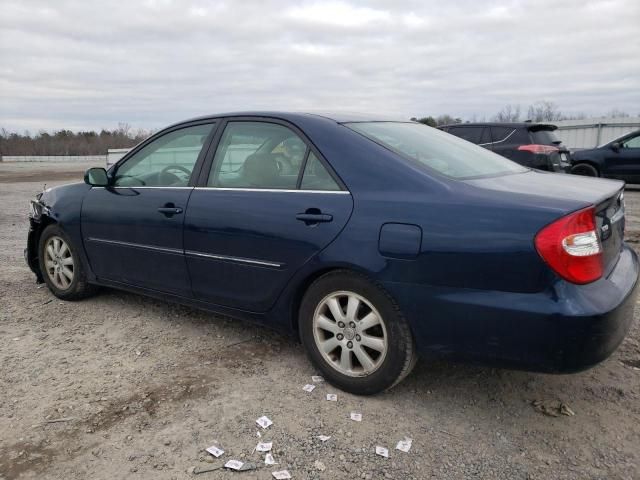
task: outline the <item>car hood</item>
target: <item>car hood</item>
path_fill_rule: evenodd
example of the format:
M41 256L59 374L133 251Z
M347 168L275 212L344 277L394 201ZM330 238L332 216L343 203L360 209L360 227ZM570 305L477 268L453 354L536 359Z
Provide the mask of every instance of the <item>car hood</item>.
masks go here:
M570 202L577 202L596 205L604 200L613 196L624 186L624 182L620 181L565 174L548 173L535 170L530 170L522 173L492 177L466 180L465 183L485 189L496 191L536 196L561 203Z

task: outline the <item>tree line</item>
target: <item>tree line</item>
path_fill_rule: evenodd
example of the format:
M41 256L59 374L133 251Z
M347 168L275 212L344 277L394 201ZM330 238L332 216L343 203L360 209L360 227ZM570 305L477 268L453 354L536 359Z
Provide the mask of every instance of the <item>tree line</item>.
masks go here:
M67 156L90 155L105 155L108 148L131 148L149 136L152 132L140 129L134 131L127 123L120 123L116 129L110 130L103 129L99 132L93 131L84 131L74 132L70 130L61 130L50 133L42 131L32 136L28 131L23 134L8 131L4 128L0 129L0 156L34 156L45 155L49 156L62 155Z
M134 130L126 123L120 123L116 129L110 130L74 132L70 130L61 130L51 133L41 131L33 136L28 132L21 134L0 129L0 156L14 156L63 155L67 156L88 155L105 155L108 148L129 148L134 146L151 135L151 131L140 129ZM522 114L521 106L516 104L507 104L499 111L488 119L474 116L468 119L464 119L446 114L437 116L414 117L410 119L434 127L449 124L480 121L511 122L530 120L534 122L552 122L561 120L582 119L588 117L583 113L570 115L564 114L555 103L543 100L531 104L526 111L526 115ZM605 115L609 117L630 117L627 113L614 108Z

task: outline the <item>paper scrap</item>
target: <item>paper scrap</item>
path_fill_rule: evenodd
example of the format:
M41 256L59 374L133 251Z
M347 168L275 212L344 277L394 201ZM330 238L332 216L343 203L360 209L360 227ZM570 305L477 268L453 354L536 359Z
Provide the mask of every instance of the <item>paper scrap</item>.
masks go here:
M327 394L326 397L327 401L332 401L337 402L337 394Z
M272 446L272 442L259 442L256 447L255 450L259 452L267 452L271 450Z
M387 448L380 446L376 446L375 449L375 453L380 456L387 458L389 457L389 452Z
M273 423L268 417L264 416L262 416L256 420L256 423L262 427L264 429L268 428L269 426L273 424Z
M278 480L283 480L290 479L292 478L290 473L286 470L284 470L280 471L272 472L273 477Z
M319 383L324 381L324 378L321 376L312 376L312 381L315 383Z
M224 450L214 445L207 448L206 449L207 452L211 454L217 458L221 456L224 452Z
M239 470L243 467L244 463L237 460L230 460L223 466L226 468L235 470Z
M303 388L303 390L309 393L311 393L316 387L315 385L311 384L306 384Z
M362 414L357 412L351 412L350 415L351 420L359 422L363 421L362 420Z
M267 453L265 456L264 463L267 465L275 465L277 464L274 459L273 455L271 453Z
M332 436L320 435L317 437L320 441L324 442L328 441L331 437Z
M396 449L406 453L408 453L411 448L412 444L412 439L408 437L405 437L404 440L399 440L396 446Z

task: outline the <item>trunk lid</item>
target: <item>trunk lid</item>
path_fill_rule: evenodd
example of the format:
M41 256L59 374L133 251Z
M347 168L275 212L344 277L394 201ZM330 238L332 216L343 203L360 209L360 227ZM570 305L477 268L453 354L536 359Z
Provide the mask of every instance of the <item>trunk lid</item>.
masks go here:
M625 228L624 182L620 181L569 175L561 175L532 170L524 173L466 180L465 183L485 189L530 196L530 204L541 203L545 205L557 204L559 217L593 204L596 208L596 224L603 251L604 274L608 275L617 262L622 248Z

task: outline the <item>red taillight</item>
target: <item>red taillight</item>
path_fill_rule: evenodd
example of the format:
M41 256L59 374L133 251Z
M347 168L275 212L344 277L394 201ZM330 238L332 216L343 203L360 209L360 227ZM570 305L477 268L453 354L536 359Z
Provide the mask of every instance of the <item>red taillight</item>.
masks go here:
M578 284L584 284L592 282L600 278L603 274L602 249L596 230L595 213L595 207L588 208L575 212L559 219L540 230L535 238L535 246L538 252L548 265L561 277L570 282Z
M526 145L522 145L518 147L518 151L527 151L536 154L550 154L558 152L559 148L552 146L547 145L531 144Z

